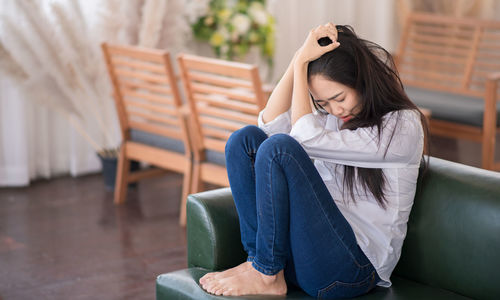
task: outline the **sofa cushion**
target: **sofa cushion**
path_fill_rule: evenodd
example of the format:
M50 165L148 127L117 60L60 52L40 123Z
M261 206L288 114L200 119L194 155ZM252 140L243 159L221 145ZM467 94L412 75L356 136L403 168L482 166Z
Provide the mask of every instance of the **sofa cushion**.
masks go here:
M182 140L178 140L155 134L140 130L134 129L130 129L130 137L132 141L148 145L154 147L174 151L180 153L184 153L184 144Z
M466 296L479 299L500 299L500 288L498 271L500 264L500 173L480 169L434 158L430 162L430 166L423 179L419 181L413 207L409 218L407 235L404 243L400 260L393 274L425 284L455 291Z
M432 113L431 118L433 119L453 122L480 127L483 125L484 103L484 99L465 96L458 94L454 94L438 91L436 91L409 86L405 86L405 91L409 97L417 106L431 110ZM497 127L500 126L500 103L497 103Z
M194 300L211 299L228 299L228 298L211 295L205 292L198 284L200 278L210 270L200 268L191 268L160 275L156 281L156 300L173 300L190 299ZM372 291L366 295L356 298L366 300L385 299L383 300L412 299L419 300L424 299L428 300L435 299L445 300L448 299L453 300L470 299L449 291L444 290L427 286L398 277L392 277L393 285L391 288L377 287ZM286 298L277 297L280 299L311 300L316 299L295 288L290 288ZM242 297L235 297L230 299L252 299L254 300L276 298L267 296L244 296Z

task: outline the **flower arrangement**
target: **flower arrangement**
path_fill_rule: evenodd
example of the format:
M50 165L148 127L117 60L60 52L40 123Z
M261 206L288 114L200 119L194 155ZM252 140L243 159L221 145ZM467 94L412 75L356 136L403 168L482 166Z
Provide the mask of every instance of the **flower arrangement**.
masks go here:
M266 59L268 64L271 66L275 49L275 42L274 38L275 30L275 22L274 17L267 12L265 8L265 0L211 0L205 13L198 18L192 25L193 34L198 40L207 41L213 48L217 56L232 60L235 56L242 57L247 54L251 47L255 46L259 47L262 57Z

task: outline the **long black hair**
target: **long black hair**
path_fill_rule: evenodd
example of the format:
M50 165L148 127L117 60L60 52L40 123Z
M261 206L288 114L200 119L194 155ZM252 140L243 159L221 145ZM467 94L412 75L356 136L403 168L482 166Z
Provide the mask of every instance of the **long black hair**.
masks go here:
M337 25L339 47L332 51L309 63L308 68L308 80L314 75L321 75L328 79L332 80L352 88L357 92L360 103L360 111L350 120L342 125L342 129L354 130L358 128L377 126L379 141L383 129L383 116L390 112L395 112L399 114L402 110L411 109L419 112L425 136L428 132L428 128L426 118L406 94L390 53L377 44L359 38L350 26ZM344 170L343 186L350 192L351 198L355 201L354 192L355 180L358 179L365 191L369 190L373 195L380 206L385 208L387 200L384 193L385 179L382 169L354 167L345 165ZM323 38L318 41L322 47L333 42L328 38ZM397 126L392 131L391 140ZM314 106L318 109L317 104L313 101Z

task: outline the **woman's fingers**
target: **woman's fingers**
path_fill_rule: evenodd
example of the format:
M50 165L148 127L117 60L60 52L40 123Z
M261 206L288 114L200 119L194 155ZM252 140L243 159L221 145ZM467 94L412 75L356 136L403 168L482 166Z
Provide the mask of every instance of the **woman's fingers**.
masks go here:
M317 40L323 37L329 37L332 41L333 42L337 41L338 35L338 33L334 24L330 22L324 25L320 25L310 31Z

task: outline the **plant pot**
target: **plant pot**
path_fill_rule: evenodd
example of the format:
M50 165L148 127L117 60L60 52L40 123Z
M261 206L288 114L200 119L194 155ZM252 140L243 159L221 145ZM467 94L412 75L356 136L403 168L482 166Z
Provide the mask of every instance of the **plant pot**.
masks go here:
M102 164L102 169L104 181L105 186L106 190L112 191L115 187L118 159L117 157L104 156L98 155ZM130 172L136 171L140 169L140 163L137 161L130 161ZM138 183L129 183L128 187L136 187Z

